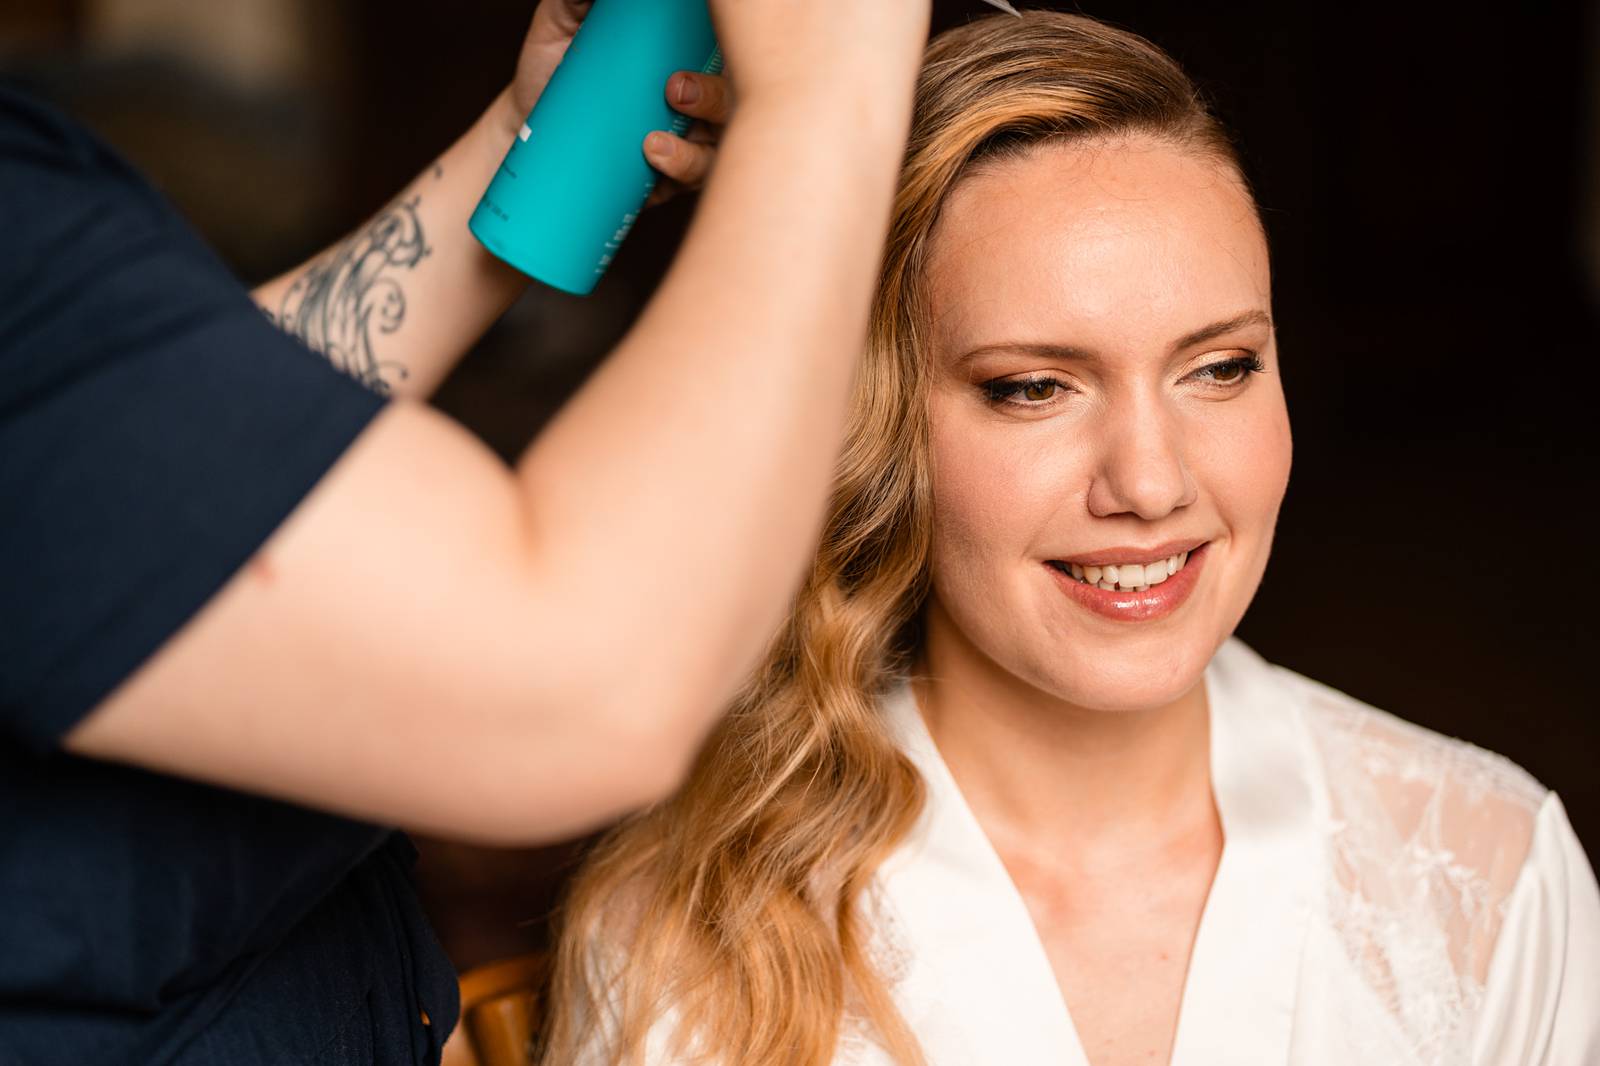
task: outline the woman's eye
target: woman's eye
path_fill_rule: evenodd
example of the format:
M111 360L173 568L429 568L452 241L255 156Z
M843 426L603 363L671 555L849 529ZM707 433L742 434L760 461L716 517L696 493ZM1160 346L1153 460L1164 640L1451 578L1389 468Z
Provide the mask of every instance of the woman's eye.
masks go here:
M991 402L1016 406L1043 406L1058 398L1058 394L1065 392L1067 387L1061 382L1052 378L1034 378L1009 380L997 379L984 384L983 388L987 397Z
M1264 370L1264 364L1258 356L1252 354L1223 361L1206 366L1195 372L1195 376L1207 379L1211 384L1230 387L1239 385L1247 378Z

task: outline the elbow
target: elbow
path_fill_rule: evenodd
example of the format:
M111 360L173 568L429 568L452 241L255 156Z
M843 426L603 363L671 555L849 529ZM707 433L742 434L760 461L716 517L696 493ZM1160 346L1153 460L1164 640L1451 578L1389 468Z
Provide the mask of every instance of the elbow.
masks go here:
M595 717L604 724L596 735L596 760L609 763L608 777L615 782L614 801L620 814L663 803L677 793L688 780L707 737L718 716L715 702L707 703L701 691L675 698L659 687L647 692L630 693L620 686L606 698L607 707Z
M706 716L680 716L658 702L650 705L615 703L608 698L603 706L591 703L578 731L553 747L550 736L529 736L499 745L500 753L489 760L495 771L478 779L479 798L461 815L469 823L453 827L453 837L492 847L532 847L575 839L603 830L627 816L670 799L682 787L691 772L708 727Z
M605 744L601 757L617 759L617 772L623 794L618 798L629 811L665 802L681 789L689 777L711 724L711 718L703 712L683 711L659 702L653 705L631 703L616 710L610 735L612 742Z

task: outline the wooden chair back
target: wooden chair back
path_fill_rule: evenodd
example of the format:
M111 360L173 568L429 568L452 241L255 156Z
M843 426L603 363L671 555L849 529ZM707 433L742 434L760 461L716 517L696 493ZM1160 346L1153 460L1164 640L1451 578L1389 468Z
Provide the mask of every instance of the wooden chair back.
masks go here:
M542 953L520 956L474 968L460 977L461 1019L445 1047L441 1066L530 1066L533 1040L539 1022L541 998L549 967L548 957Z

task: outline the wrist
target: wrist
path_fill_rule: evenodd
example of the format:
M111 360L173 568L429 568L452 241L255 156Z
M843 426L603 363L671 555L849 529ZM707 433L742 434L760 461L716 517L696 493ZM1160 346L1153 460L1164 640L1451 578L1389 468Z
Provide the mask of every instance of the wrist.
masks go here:
M475 127L485 147L493 157L494 166L498 166L518 135L527 115L519 109L511 86L508 86L499 93L480 117Z
M809 137L820 123L825 124L830 142L848 151L868 150L885 143L893 144L896 166L910 125L912 109L912 82L901 85L883 85L871 90L861 86L771 85L761 91L741 96L730 124L779 129L792 126L796 136Z

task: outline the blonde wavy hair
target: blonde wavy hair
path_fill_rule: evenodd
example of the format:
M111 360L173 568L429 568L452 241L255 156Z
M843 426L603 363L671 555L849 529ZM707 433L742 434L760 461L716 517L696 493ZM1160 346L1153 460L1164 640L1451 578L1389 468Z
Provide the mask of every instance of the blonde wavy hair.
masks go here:
M876 868L913 827L922 806L922 781L879 721L878 698L904 676L919 650L918 618L929 587L930 478L925 409L928 370L924 265L942 203L973 168L1025 152L1039 144L1146 135L1210 156L1243 181L1236 152L1189 79L1168 55L1138 36L1079 15L1034 11L981 18L941 34L929 45L916 92L914 118L834 494L814 565L767 657L706 746L685 786L673 798L617 827L590 856L566 902L543 1039L546 1064L642 1062L654 1027L669 1015L676 1054L714 1063L827 1066L847 1024L867 1032L905 1066L925 1061L867 950L870 921L859 906Z

